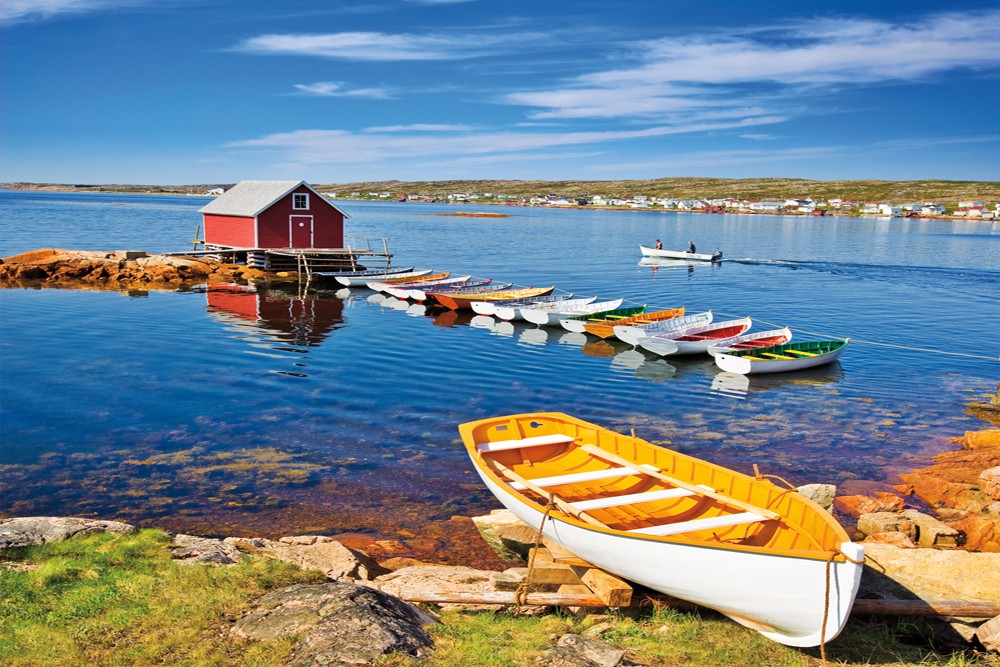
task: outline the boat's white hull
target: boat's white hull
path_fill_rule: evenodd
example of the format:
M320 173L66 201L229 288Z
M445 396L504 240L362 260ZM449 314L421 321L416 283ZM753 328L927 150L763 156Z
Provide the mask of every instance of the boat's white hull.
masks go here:
M584 320L576 320L568 318L564 316L565 317L559 319L559 324L565 329L570 332L577 333L586 333L585 329L586 321Z
M575 305L565 304L549 309L531 309L522 311L522 318L531 323L541 326L557 326L563 318L618 309L621 305L624 299L617 299L612 301L596 302L596 297L585 302L579 302Z
M786 327L779 330L773 330L742 335L730 340L718 342L707 349L707 353L713 357L720 353L725 353L733 350L735 345L742 342L746 342L763 339L777 338L779 337L784 339L782 343L775 343L780 344L791 342L793 335L790 329Z
M583 560L625 579L657 591L713 609L777 642L793 647L810 647L835 638L846 623L861 578L862 566L851 562L832 563L830 569L829 611L825 633L822 632L827 580L826 561L666 541L660 539L607 533L564 522L550 515L543 528L544 535ZM536 531L542 520L543 513L523 503L477 468L477 472L501 503ZM862 561L864 551L862 545L846 542L839 546L844 554L857 561Z
M552 295L536 300L532 299L508 302L496 302L491 316L504 321L520 321L525 319L522 313L529 309L546 309L557 308L569 303L585 304L594 301L597 297L587 297L571 298L571 295Z
M808 357L784 360L753 361L742 357L719 353L714 358L717 366L722 370L745 375L754 374L786 372L800 370L828 364L838 359L846 348L846 345L828 353L812 357Z
M441 288L450 285L454 285L468 280L472 277L468 275L452 278L422 282L416 282L398 283L372 282L367 285L370 289L388 294L397 298L403 299L407 298L406 293L411 289L418 288L422 289Z
M636 344L644 349L663 356L672 355L687 355L704 354L711 346L728 343L739 338L741 334L732 335L722 338L710 338L699 340L684 340L688 338L694 338L696 334L709 335L720 335L722 330L738 330L744 333L752 326L752 320L748 317L743 319L709 323L666 332L658 332L652 335L647 335L639 337Z
M645 324L616 326L613 328L615 337L631 345L638 345L641 338L659 333L669 332L710 324L714 314L710 311Z
M372 273L364 275L338 275L334 278L341 284L348 287L355 286L367 286L368 283L400 278L417 277L431 273L432 269L404 272L390 272Z
M721 253L713 254L689 253L685 251L680 251L652 248L640 245L640 249L643 257L674 259L678 259L696 261L707 261L709 262L722 260Z

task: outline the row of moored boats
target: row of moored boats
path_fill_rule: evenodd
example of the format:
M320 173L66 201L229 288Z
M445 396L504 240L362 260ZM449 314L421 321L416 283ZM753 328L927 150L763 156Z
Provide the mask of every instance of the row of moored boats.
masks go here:
M840 357L850 339L835 339L792 342L792 332L788 327L752 333L751 317L716 321L712 312L687 313L684 308L651 309L644 305L626 305L624 299L602 300L595 296L582 297L567 293L556 293L556 287L520 287L470 275L454 276L449 272L435 272L428 269L416 270L411 267L389 271L363 271L335 277L344 286L363 286L399 299L434 305L454 310L471 310L478 314L506 321L523 321L545 327L560 326L568 331L588 334L604 339L614 337L659 356L709 354L722 370L742 374L785 372L831 363Z

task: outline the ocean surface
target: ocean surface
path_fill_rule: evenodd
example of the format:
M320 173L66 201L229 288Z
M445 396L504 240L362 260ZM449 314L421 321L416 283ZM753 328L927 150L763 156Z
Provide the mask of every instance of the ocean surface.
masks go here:
M642 211L602 211L342 201L348 237L388 238L395 265L431 268L649 305L713 311L716 320L752 316L755 331L789 325L797 338L849 337L852 341L839 363L806 372L747 377L722 374L708 357L659 357L613 342L386 300L363 288L316 287L257 290L236 286L141 292L47 288L0 288L0 515L89 515L216 535L362 534L387 539L417 534L499 506L476 478L456 433L458 423L493 415L531 411L561 411L740 470L778 475L795 484L836 483L842 494L887 488L952 445L948 439L988 425L966 413L966 405L996 391L1000 366L1000 224L906 219L715 215ZM200 197L0 191L0 257L44 247L161 252L189 249L206 199ZM720 248L727 258L721 265L640 265L639 244L681 249L692 239L701 253ZM435 214L476 211L508 214L506 218L452 217ZM417 545L425 553L441 546L440 540Z

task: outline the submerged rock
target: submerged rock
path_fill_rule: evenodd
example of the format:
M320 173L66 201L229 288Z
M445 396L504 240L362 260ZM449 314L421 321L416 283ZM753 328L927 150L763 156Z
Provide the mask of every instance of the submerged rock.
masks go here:
M121 522L69 517L20 517L0 520L0 550L37 545L64 540L75 535L97 532L106 532L122 534L132 534L138 531L134 525Z
M301 634L287 665L309 667L316 665L369 665L388 653L399 651L416 656L424 655L433 647L433 641L422 628L435 620L395 597L374 589L345 582L332 582L318 585L294 585L265 595L258 600L256 607L237 622L230 631L236 636L257 641L274 641Z

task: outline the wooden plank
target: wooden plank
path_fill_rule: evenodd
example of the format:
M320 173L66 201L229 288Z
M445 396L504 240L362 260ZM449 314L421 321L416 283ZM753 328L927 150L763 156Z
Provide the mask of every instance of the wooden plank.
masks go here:
M572 568L583 583L610 607L626 607L630 605L633 591L632 586L627 582L609 573L597 568L576 566Z
M615 496L600 497L589 500L572 502L573 506L579 510L584 511L642 503L647 502L685 497L695 495L694 491L681 488L672 488ZM705 487L711 491L710 487Z
M688 489L706 497L712 498L726 505L736 507L768 519L780 519L780 515L773 511L750 504L714 491L709 491L695 484L671 477L661 472L654 472L646 466L638 464L594 445L581 445L580 448L598 458L626 467L630 467L643 474L649 475L678 487Z
M562 434L552 434L550 435L536 436L515 440L508 440L482 443L475 445L480 452L492 452L546 445L557 444L566 444L576 442L574 437Z
M408 602L439 604L489 604L516 605L515 593L507 591L451 591L445 592L426 589L411 589L400 591L397 596ZM534 606L566 606L589 607L606 607L605 602L593 594L585 595L574 593L544 592L530 592L523 604Z
M636 468L630 466L587 471L527 480L537 487L554 486L622 477L629 476L636 474ZM524 490L523 482L516 482L510 486L517 490ZM656 469L650 467L651 471Z
M927 600L894 600L856 599L851 613L859 615L914 616L936 616L982 618L992 618L1000 615L1000 602L931 601Z
M590 563L576 556L559 545L549 540L543 540L554 562L570 565L575 565L587 567L594 567Z

